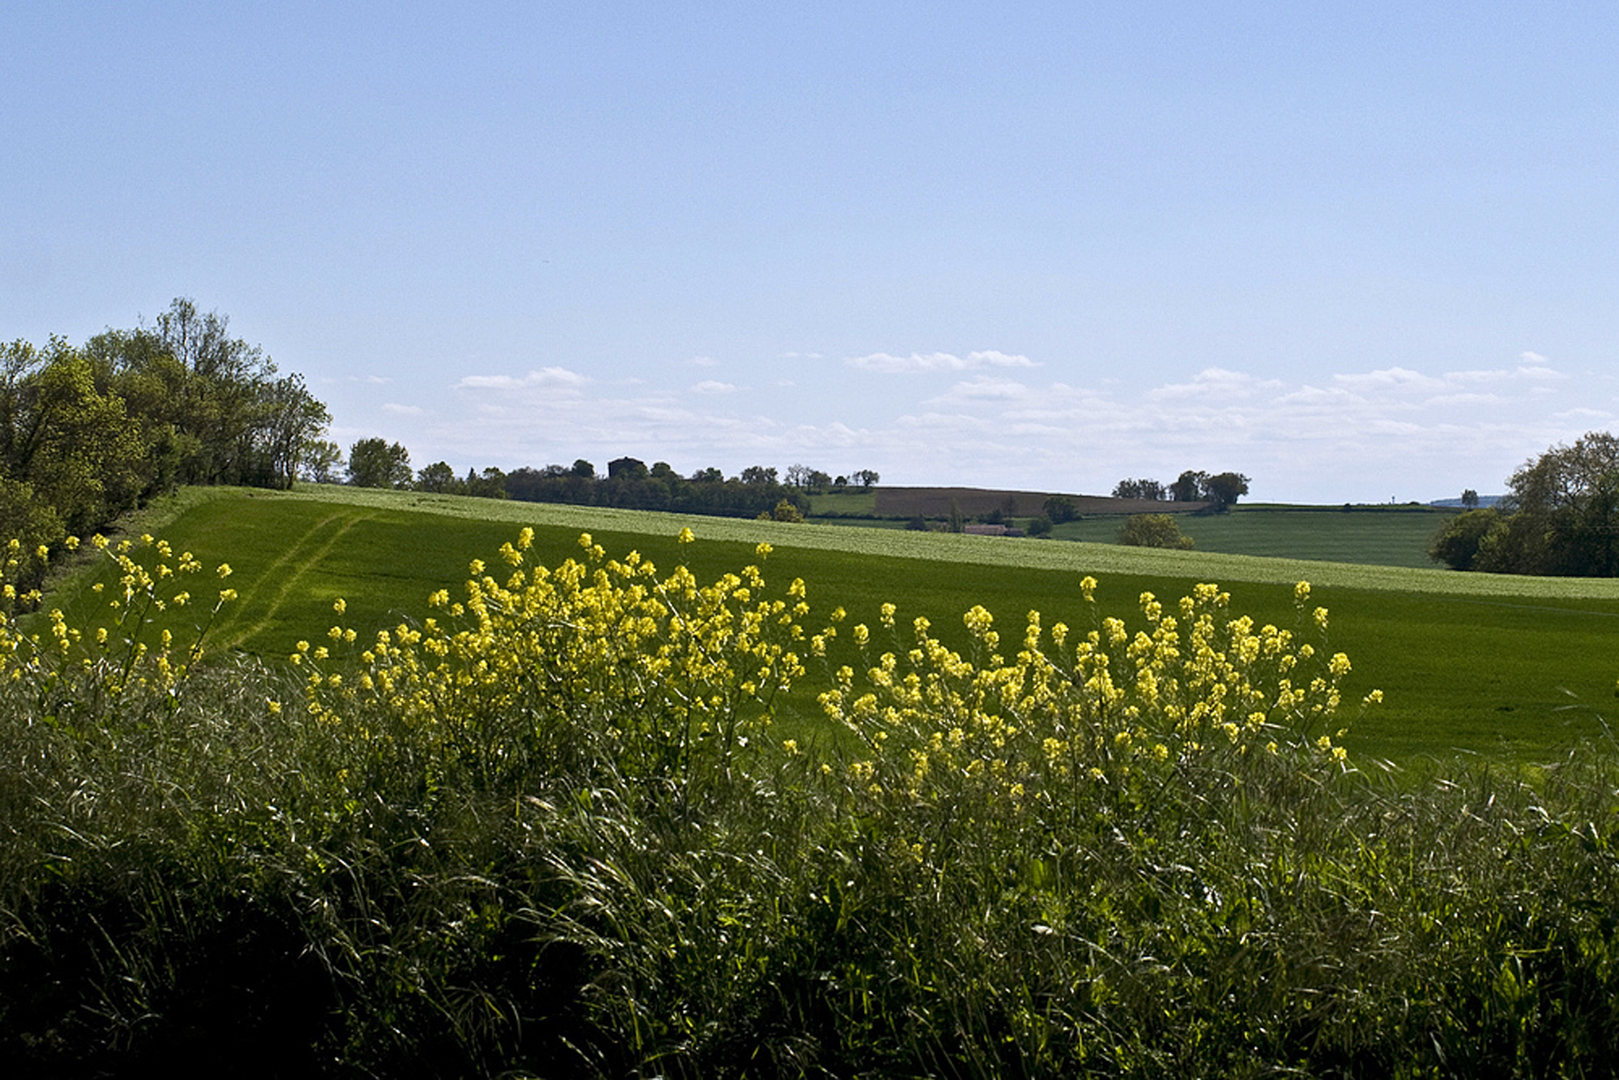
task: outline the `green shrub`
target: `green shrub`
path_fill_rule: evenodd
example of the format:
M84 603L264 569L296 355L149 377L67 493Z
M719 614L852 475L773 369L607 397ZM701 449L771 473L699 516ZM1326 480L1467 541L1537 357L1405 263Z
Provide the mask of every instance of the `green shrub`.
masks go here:
M1129 516L1119 530L1118 542L1122 545L1189 550L1195 546L1192 538L1183 535L1174 517L1168 514L1144 514Z

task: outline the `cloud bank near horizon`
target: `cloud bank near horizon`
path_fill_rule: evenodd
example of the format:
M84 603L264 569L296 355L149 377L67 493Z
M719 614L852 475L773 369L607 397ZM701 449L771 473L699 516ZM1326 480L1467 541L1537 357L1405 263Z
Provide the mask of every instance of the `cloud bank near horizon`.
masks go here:
M1513 468L1551 445L1617 422L1619 382L1578 379L1538 353L1523 353L1514 365L1433 373L1392 365L1292 381L1213 365L1158 385L1131 386L1114 377L1077 381L1030 377L1052 369L1014 352L868 354L817 370L803 370L788 387L767 379L710 378L694 384L679 377L690 365L670 365L667 384L609 382L562 366L537 367L522 374L468 373L454 381L439 401L385 405L387 428L408 445L421 464L441 458L506 468L627 455L669 462L685 474L714 464L731 474L748 465L804 463L833 473L873 467L890 483L973 485L1103 493L1125 475L1171 479L1184 469L1236 470L1253 478L1253 499L1328 503L1441 498L1467 487L1499 491Z

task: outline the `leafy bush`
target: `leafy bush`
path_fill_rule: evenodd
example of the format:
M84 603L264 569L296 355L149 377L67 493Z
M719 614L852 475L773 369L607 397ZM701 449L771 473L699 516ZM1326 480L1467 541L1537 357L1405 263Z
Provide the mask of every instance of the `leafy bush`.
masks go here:
M1194 547L1193 538L1183 535L1174 517L1168 514L1131 515L1120 528L1118 542L1122 545L1189 550Z
M1128 620L1091 604L1085 626L1046 625L1036 613L1005 640L982 607L964 615L965 649L951 649L926 619L883 606L870 626L834 609L814 628L806 583L771 588L757 563L706 583L631 554L613 560L586 535L575 560L533 567L522 535L490 566L475 561L458 597L439 591L425 616L368 636L341 621L274 668L202 653L207 618L192 639L161 638L155 619L207 571L157 543L107 548L122 582L100 626L72 627L47 609L0 625L0 676L21 689L0 701L0 977L0 1065L19 1075L103 1073L183 1060L194 1070L271 1075L731 1075L1598 1074L1619 1031L1619 889L1613 771L1606 757L1573 758L1534 786L1484 769L1428 785L1361 773L1339 744L1339 682L1350 662L1327 646L1328 616L1299 585L1295 626L1255 625L1212 584L1168 604L1147 593ZM787 716L782 690L821 668L820 718Z

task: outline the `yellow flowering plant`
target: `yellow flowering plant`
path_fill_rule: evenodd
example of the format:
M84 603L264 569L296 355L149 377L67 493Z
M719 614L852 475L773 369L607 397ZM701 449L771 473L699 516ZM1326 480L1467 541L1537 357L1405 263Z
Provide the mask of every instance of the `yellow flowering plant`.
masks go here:
M503 578L475 559L459 600L443 589L428 598L435 616L380 632L359 654L348 679L302 643L292 659L307 669L307 709L319 719L386 743L395 725L413 741L423 736L489 776L516 766L523 754L577 755L579 738L605 737L612 745L598 748L629 775L696 778L729 771L732 759L769 724L774 700L804 671L802 657L809 644L799 620L809 611L803 581L793 581L781 595L769 595L757 564L704 584L683 564L666 573L636 552L611 560L588 533L579 538L580 554L553 567L529 564L532 529L500 548ZM354 641L353 629L336 626L328 634L333 640ZM756 554L761 562L770 551L762 544Z
M205 638L223 606L237 598L234 589L221 589L201 624L181 642L169 628L155 628L163 613L191 606L192 594L182 581L203 572L203 565L190 551L176 552L166 541L147 536L113 542L97 534L87 542L111 564L117 582L111 590L98 583L91 591L104 601L101 619L91 618L85 626L73 626L62 609L38 610L39 593L18 593L15 576L30 567L18 541L9 541L0 573L0 681L37 699L41 715L57 723L97 716L103 708L134 709L173 705L196 662L203 657ZM70 536L63 545L70 550L80 547L78 539ZM231 573L227 564L216 569L220 580Z
M1047 630L1038 611L1029 611L1021 639L1004 642L990 612L978 605L962 616L970 646L963 655L938 641L927 618L914 618L908 643L892 633L892 648L877 654L863 625L856 628L864 672L843 666L819 701L826 716L852 732L864 749L847 768L856 788L877 799L923 801L963 797L966 805L1022 812L1034 804L1071 805L1076 784L1122 789L1145 776L1220 765L1249 755L1298 751L1330 767L1347 768L1347 756L1330 728L1343 700L1339 682L1351 671L1348 658L1302 640L1297 633L1230 613L1230 593L1203 583L1168 607L1150 592L1141 594L1137 627L1097 610L1094 579L1085 578L1079 588L1092 616L1084 632L1058 622ZM1294 592L1300 626L1324 642L1328 611L1309 607L1309 586L1302 582ZM884 604L882 623L894 627L893 606Z

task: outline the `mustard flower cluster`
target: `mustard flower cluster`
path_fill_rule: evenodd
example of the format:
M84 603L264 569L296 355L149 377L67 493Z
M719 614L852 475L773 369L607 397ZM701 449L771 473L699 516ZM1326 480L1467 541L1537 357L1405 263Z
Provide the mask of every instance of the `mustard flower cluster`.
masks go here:
M1080 582L1081 594L1091 609L1091 628L1081 633L1060 622L1046 628L1038 611L1029 611L1022 637L1004 642L989 611L977 606L962 616L970 647L966 656L939 642L925 617L912 620L910 641L873 657L867 626L853 628L865 662L861 679L848 665L835 672L836 685L818 699L827 717L854 733L866 750L848 768L853 779L873 796L924 799L963 789L1017 806L1034 799L1060 800L1069 784L1126 784L1134 773L1159 773L1232 755L1276 753L1284 743L1344 768L1346 755L1330 725L1342 702L1340 683L1352 668L1344 653L1326 655L1294 632L1231 614L1229 593L1204 583L1168 607L1150 592L1141 594L1138 627L1097 611L1094 578ZM1310 586L1301 582L1294 592L1300 625L1323 637L1327 624L1326 608L1310 608ZM893 605L883 605L880 618L886 629L896 625Z
M41 598L37 590L20 595L13 581L18 571L28 565L28 555L43 561L49 552L25 553L17 540L10 540L0 574L0 680L36 695L43 715L64 718L76 709L90 716L102 705L172 703L195 663L202 658L205 637L222 607L236 598L235 589L220 588L204 620L182 644L170 628L153 628L164 614L193 605L192 587L185 582L205 571L200 561L188 551L177 552L166 542L145 534L138 542L126 539L114 543L97 534L88 543L111 563L117 582L111 590L98 581L90 589L105 605L82 626L73 626L62 609L38 610ZM69 536L63 544L70 551L80 548L79 538ZM232 574L228 563L215 569L220 581Z
M437 728L443 743L465 747L475 728L529 715L537 726L588 713L605 721L621 740L617 755L626 768L654 769L700 753L722 759L745 745L769 721L773 699L802 674L806 635L800 621L809 609L802 580L794 580L782 595L768 596L760 569L754 564L704 585L682 564L666 574L637 552L611 560L587 532L578 539L580 553L554 567L528 564L533 532L526 529L499 550L499 569L474 559L460 599L441 589L428 599L435 616L378 633L358 654L358 668L330 663L332 647L356 642L355 630L338 625L328 631L331 646L299 642L291 661L307 669L307 707L312 715L333 724L406 723L416 735ZM762 562L770 548L761 544L755 553Z

